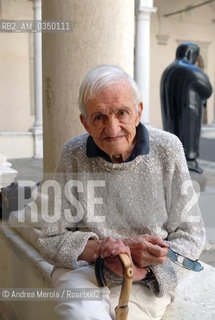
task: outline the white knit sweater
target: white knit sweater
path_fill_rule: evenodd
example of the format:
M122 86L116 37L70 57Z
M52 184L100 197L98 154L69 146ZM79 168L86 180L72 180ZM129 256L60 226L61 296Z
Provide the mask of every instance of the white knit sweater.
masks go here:
M84 260L77 261L78 257L85 248L88 239L103 239L109 236L120 238L127 238L131 236L146 233L166 239L172 249L193 259L198 258L204 245L205 233L199 209L191 183L182 145L177 137L169 133L153 128L148 128L149 133L150 151L148 155L140 155L130 162L118 164L110 163L100 157L94 158L88 158L86 154L86 143L88 134L83 134L68 141L64 147L56 171L55 178L60 184L62 188L62 206L57 209L61 216L54 222L44 221L39 244L43 258L55 266L74 269L89 264ZM159 296L169 293L173 294L177 284L184 272L182 268L168 260L164 264L151 267L156 279L148 283L152 290ZM49 215L55 214L53 207L54 201L50 196ZM120 278L112 274L112 281L116 281ZM57 199L54 205L59 205L61 200ZM66 196L64 191L67 181L73 181L66 185Z

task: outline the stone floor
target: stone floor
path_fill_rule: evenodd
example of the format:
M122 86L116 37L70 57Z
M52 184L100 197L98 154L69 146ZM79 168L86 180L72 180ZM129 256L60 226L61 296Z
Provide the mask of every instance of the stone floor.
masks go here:
M31 180L35 182L36 183L42 180L43 174L43 160L41 159L25 158L21 158L23 159L9 159L8 161L12 164L12 168L18 171L18 173L15 180L17 181L20 180Z
M203 261L215 267L215 214L214 210L215 206L215 162L208 161L204 160L200 160L199 162L200 166L204 169L204 173L203 173L207 180L205 191L202 193L202 197L204 194L206 201L208 198L208 202L203 205L205 206L204 213L202 209L201 212L202 210L203 219L205 223L207 236L207 242L204 250L200 258Z

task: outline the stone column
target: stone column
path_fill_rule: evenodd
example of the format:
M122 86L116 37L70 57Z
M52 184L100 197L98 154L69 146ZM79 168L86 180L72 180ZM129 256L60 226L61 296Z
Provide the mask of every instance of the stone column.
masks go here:
M43 111L44 145L44 173L53 172L58 158L63 145L68 139L84 132L79 119L78 98L79 89L82 79L92 67L102 64L114 64L122 67L133 76L134 24L134 1L128 0L64 0L62 6L62 1L56 0L44 0L42 3L42 10L43 20L72 21L72 28L71 32L61 32L43 33L42 45L43 49Z
M34 35L34 90L35 112L35 121L31 130L34 135L34 158L40 158L43 156L42 131L42 36L41 32L35 32ZM33 2L34 20L38 20L41 21L41 0L29 0Z
M135 79L140 88L144 106L142 121L146 124L150 124L150 20L151 14L157 10L157 9L153 7L153 0L138 0L136 8L136 40L135 63Z

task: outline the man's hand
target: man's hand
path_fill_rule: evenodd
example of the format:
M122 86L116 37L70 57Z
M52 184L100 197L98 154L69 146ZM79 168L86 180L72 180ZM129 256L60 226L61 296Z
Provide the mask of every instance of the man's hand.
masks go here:
M161 264L165 262L167 258L166 256L169 245L166 243L160 238L146 234L144 235L140 235L134 236L130 238L122 240L125 246L128 246L130 249L131 255L134 262L138 267L142 268L148 266Z
M124 244L122 240L109 237L101 243L100 248L100 254L102 258L106 258L104 263L110 270L117 274L121 276L123 276L123 268L120 261L117 256L118 254L122 253L126 253L129 257L130 258L133 270L133 280L136 281L143 279L146 277L147 272L146 268L140 268L136 266L133 262L131 255L131 253L129 247Z
M123 276L122 271L123 270L121 264L119 260L116 256L121 253L127 253L131 261L134 273L133 278L134 281L144 279L147 273L146 267L148 266L162 264L166 259L167 249L169 245L165 243L162 239L149 235L139 235L126 239L116 239L109 237L104 240L88 240L87 244L84 250L78 258L78 260L84 260L90 262L94 262L100 256L105 259L105 265L111 270L119 275Z
M99 248L100 250L100 246L103 241L101 240L90 240L92 239L88 240L86 245L83 251L79 256L77 260L84 260L90 263L93 262L95 262L98 257L99 257L100 253Z

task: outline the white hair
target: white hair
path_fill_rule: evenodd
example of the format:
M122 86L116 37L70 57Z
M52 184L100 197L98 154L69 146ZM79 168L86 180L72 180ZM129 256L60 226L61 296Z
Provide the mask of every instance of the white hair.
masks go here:
M129 74L124 71L121 67L113 65L100 65L90 70L84 79L80 87L79 96L79 108L81 113L85 116L87 115L85 103L91 99L105 88L112 85L117 84L121 81L128 81L131 86L133 93L134 100L134 104L138 114L138 106L141 100L141 95L138 87L136 83Z

